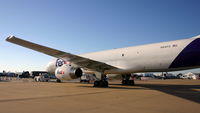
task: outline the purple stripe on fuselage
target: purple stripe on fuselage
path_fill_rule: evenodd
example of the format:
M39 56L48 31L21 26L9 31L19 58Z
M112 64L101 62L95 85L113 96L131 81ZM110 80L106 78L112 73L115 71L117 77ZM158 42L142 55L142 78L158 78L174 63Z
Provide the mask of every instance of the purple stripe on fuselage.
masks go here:
M184 48L175 59L169 67L170 68L176 68L189 67L200 66L200 38L197 38Z

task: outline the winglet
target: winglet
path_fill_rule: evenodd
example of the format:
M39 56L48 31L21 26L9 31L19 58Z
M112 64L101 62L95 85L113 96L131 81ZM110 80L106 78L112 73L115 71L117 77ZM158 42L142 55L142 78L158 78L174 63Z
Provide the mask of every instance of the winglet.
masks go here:
M12 39L16 37L12 35L11 35L7 37L6 40L7 41L11 40Z

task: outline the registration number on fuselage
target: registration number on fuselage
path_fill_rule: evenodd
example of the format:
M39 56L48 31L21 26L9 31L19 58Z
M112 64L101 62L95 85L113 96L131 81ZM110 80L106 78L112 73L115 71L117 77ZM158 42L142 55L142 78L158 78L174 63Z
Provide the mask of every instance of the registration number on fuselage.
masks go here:
M168 45L160 46L160 48L167 48L178 47L178 45L176 44L171 44L173 45Z

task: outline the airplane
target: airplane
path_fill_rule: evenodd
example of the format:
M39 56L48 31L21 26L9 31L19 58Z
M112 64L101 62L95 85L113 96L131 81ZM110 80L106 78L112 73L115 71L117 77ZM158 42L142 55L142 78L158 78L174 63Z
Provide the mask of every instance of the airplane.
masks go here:
M108 87L108 80L106 79L106 75L111 74L118 74L122 75L122 84L134 85L134 79L130 79L131 73L148 72L162 72L183 70L187 69L200 68L200 35L190 38L180 40L164 42L152 44L136 46L124 48L115 49L103 51L77 55L55 49L51 48L28 41L21 39L11 35L11 36L7 37L6 41L28 48L51 56L57 58L54 60L49 62L47 66L47 71L51 73L55 74L56 78L57 78L57 82L61 82L63 80L68 80L75 79L81 77L83 73L94 73L98 78L94 83L94 87Z

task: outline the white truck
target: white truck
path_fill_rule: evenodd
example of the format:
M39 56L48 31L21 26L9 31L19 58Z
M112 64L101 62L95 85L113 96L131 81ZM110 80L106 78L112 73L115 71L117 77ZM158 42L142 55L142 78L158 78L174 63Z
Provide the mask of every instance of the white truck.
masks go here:
M80 78L80 82L84 83L88 83L93 82L96 80L96 76L93 74L83 74Z
M36 82L48 82L50 80L50 76L49 78L48 74L41 74L43 75L35 76L34 79Z

